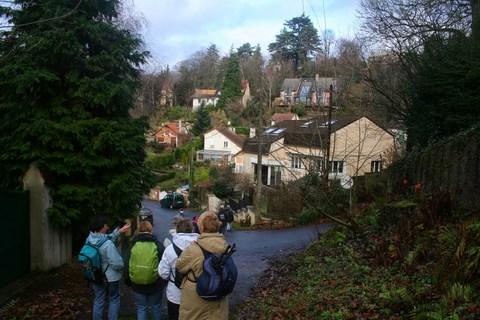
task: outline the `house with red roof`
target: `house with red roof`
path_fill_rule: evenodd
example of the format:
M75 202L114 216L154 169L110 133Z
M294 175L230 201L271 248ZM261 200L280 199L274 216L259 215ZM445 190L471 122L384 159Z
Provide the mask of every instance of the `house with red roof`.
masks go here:
M275 113L271 118L271 126L273 126L287 120L299 120L299 118L297 114L293 113Z
M188 135L185 130L185 129L179 121L179 125L172 123L166 123L159 127L157 129L154 133L154 140L159 143L164 144L166 148L174 148L182 146L187 141Z

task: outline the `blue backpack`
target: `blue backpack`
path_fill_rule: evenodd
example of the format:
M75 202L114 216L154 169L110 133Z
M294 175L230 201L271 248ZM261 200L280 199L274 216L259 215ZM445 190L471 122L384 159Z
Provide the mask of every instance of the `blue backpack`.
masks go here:
M236 266L231 256L236 250L235 243L231 246L229 245L223 253L219 254L209 252L199 245L203 252L205 259L203 265L203 272L196 280L196 286L197 294L202 298L208 300L219 300L232 292L235 285L238 273Z
M104 282L105 277L105 273L108 268L108 265L104 272L101 267L101 261L100 257L99 248L109 239L106 238L97 245L92 244L87 241L82 248L78 256L78 260L80 263L84 277L89 281L93 283L100 284Z

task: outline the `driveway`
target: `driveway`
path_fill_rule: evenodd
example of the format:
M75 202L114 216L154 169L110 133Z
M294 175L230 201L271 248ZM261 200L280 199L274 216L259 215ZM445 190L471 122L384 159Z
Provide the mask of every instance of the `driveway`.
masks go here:
M268 260L270 258L294 251L302 250L317 238L317 234L325 231L329 229L330 225L312 225L302 227L279 230L232 231L226 234L227 241L231 244L236 243L237 251L233 256L238 269L238 278L234 291L229 297L230 307L232 310L246 298L251 290L255 285L258 276L266 269ZM143 205L153 210L154 216L154 233L162 242L168 234L171 225L171 221L174 216L178 214L178 210L173 210L161 208L158 201L144 200ZM122 315L134 315L136 312L132 291L128 288L124 288L122 298ZM193 218L201 213L186 209L184 214L186 218Z

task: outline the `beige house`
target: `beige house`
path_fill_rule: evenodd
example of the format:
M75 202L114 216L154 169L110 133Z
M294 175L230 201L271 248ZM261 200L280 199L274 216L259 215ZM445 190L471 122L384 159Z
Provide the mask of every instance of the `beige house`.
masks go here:
M360 176L366 173L381 171L387 164L387 157L394 149L394 136L365 116L336 116L331 119L330 123L324 115L306 120L287 120L265 130L261 138L253 137L245 141L243 152L243 164L244 172L255 176L258 158L258 147L262 145L262 180L265 185L278 185L282 183L296 180L313 171L322 176L325 162L328 132L330 131L330 144L329 179L338 179L349 176Z
M237 155L241 152L244 142L244 138L235 133L232 128L214 128L204 133L204 150L197 151L197 161L203 161L208 160L212 162L226 163L237 164ZM243 161L238 163L243 165Z

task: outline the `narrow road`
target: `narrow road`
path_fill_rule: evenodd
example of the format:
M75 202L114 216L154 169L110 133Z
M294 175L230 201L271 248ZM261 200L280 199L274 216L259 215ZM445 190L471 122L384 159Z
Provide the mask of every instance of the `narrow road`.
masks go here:
M233 256L239 272L236 286L233 293L229 296L230 308L232 310L246 298L256 283L258 276L266 269L267 265L268 259L285 253L302 250L317 238L318 233L324 232L330 228L330 225L312 225L302 227L276 230L232 231L226 233L226 239L231 244L236 243L237 251ZM143 203L144 207L150 208L154 213L154 234L163 242L171 226L171 221L174 216L178 214L178 210L173 210L161 208L158 201L144 200ZM135 315L136 310L131 290L127 287L123 289L122 302L122 315ZM185 212L185 217L190 219L201 214L187 209Z

